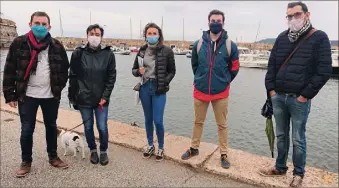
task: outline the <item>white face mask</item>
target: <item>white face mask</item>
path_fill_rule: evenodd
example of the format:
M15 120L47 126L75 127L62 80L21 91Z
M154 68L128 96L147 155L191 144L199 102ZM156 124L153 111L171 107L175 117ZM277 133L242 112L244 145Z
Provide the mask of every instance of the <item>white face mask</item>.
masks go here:
M101 37L95 36L88 36L88 41L90 46L93 47L98 47L101 42Z
M301 18L297 19L293 18L293 19L288 21L288 26L291 31L296 32L300 30L304 25L305 24L305 20Z

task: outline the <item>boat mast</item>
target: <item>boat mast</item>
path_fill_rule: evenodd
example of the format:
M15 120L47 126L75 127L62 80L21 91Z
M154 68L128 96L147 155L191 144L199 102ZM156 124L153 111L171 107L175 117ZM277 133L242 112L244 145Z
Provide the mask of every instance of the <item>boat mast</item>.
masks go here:
M260 19L259 23L256 36L255 38L254 45L256 45L258 34L259 36L260 29L261 21Z
M59 10L59 17L60 27L61 37L63 37L63 31L62 22L60 8Z
M184 19L183 17L183 43L185 40L184 35L185 33L184 32L185 28Z
M139 32L140 36L140 39L144 38L143 37L142 27L142 23L140 19L140 34Z
M90 12L90 19L89 17L90 24L91 26L91 10Z
M163 32L163 16L162 16L161 29Z
M130 19L130 39L132 39L132 25L131 16Z

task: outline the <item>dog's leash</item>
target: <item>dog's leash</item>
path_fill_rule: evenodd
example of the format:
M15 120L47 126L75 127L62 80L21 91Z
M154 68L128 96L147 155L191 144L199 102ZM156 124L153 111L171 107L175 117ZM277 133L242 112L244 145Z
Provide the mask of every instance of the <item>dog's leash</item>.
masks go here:
M79 124L72 128L68 130L65 131L71 131L80 126L84 124L91 119L91 117L89 118L81 123L82 124ZM99 105L99 108L102 113L103 111L103 105ZM71 104L72 103L68 104L71 105Z
M91 119L91 117L89 118L81 123L82 124L79 124L72 128L68 130L66 128L66 131L71 131L80 126L84 124Z

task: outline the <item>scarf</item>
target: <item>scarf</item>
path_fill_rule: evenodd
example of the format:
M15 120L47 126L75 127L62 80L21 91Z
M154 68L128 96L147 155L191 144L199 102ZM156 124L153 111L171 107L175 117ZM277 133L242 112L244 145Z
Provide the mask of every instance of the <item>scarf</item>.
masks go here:
M292 32L294 31L289 30L288 37L290 41L291 42L293 43L297 41L300 37L301 36L306 33L310 30L312 29L312 25L311 25L310 21L307 21L303 27L298 31L296 32Z
M31 52L30 50L31 56L31 57L27 68L25 73L24 80L25 80L28 78L30 74L35 74L37 66L38 60L38 54L42 51L46 49L49 45L51 41L51 35L48 33L46 37L41 41L39 42L36 40L32 31L31 31L25 35L27 36L29 41L29 45L31 46Z

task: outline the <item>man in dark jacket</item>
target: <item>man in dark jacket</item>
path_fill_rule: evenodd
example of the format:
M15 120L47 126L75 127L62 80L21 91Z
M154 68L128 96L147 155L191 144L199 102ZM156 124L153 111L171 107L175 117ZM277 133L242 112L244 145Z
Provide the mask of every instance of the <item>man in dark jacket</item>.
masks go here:
M231 83L239 72L239 63L238 50L236 44L229 39L227 33L223 28L225 20L224 13L217 10L212 10L208 16L210 30L203 32L202 39L194 43L192 51L192 57L191 62L194 75L194 104L195 116L191 146L181 157L184 161L199 154L199 150L198 150L203 129L203 126L209 104L212 103L218 131L220 151L221 156L220 161L223 168L230 168L230 163L227 157L228 141L228 129L227 124L228 100Z
M265 85L272 102L274 115L276 122L277 145L278 155L275 167L271 169L262 171L262 175L285 175L287 170L286 161L288 157L290 121L292 121L293 160L294 168L293 174L294 178L290 185L294 187L300 186L304 177L306 160L306 134L305 136L306 125L311 105L311 99L315 97L320 90L329 79L332 72L332 68L331 49L329 39L325 32L319 30L315 31L310 22L310 14L306 5L300 2L289 3L287 10L288 30L281 33L276 40L269 59L268 65L268 69L265 80ZM311 35L300 45L288 62L284 64L285 60L294 49L298 43L304 39L307 35Z
M46 134L47 150L50 164L55 167L62 168L66 168L69 166L61 160L57 154L57 128L56 123L61 94L62 89L66 86L68 75L69 61L65 50L62 44L57 40L51 37L49 30L51 29L49 16L44 12L36 12L31 15L31 19L29 25L31 29L27 34L15 38L10 46L6 60L4 71L3 84L3 90L6 103L15 109L18 101L19 112L21 123L21 134L20 141L22 153L22 162L20 168L16 173L17 177L23 177L30 172L32 160L33 135L35 127L37 110L40 105L42 111L46 130Z
M85 134L88 145L91 152L91 156L90 161L94 164L99 164L99 158L93 130L94 121L93 112L95 113L97 127L98 129L100 141L100 161L101 165L108 165L108 157L106 152L108 147L108 130L107 126L108 108L110 98L116 79L116 65L114 53L111 51L110 46L105 46L101 45L102 38L104 34L103 28L96 24L88 26L87 31L87 36L88 44L84 46L79 47L73 52L70 63L69 88L68 96L71 103L78 109L79 109L85 126Z

